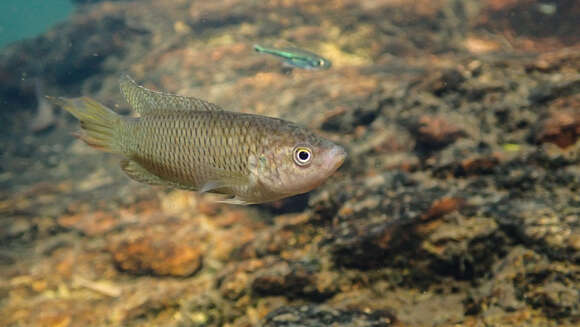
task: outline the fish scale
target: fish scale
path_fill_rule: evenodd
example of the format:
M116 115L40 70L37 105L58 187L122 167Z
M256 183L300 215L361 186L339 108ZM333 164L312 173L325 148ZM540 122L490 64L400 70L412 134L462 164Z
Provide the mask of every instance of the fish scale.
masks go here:
M170 114L147 116L140 120L132 122L126 128L130 138L139 140L134 148L124 149L135 161L148 168L150 172L165 179L196 184L206 179L208 173L199 167L210 165L237 174L248 174L247 158L254 153L234 151L226 153L226 147L232 149L243 149L240 144L234 143L229 147L223 142L224 138L230 138L233 142L236 138L230 136L227 130L234 130L233 134L242 135L245 131L239 126L227 128L229 123L219 123L229 118L230 114L224 113L216 115L205 112L183 112L175 111ZM206 131L191 137L185 130ZM187 129L180 128L181 123L191 127ZM151 142L154 138L156 142Z

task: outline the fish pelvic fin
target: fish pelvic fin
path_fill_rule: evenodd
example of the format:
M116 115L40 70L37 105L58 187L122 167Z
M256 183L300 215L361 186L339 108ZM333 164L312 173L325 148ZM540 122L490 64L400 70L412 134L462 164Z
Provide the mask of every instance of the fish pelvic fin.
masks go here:
M80 138L89 145L102 151L116 153L121 153L120 145L117 141L117 131L122 119L122 117L102 104L88 97L72 98L56 98L47 96L46 98L52 103L60 107L69 112L80 121L81 126L81 130L74 135Z
M239 196L235 196L231 198L222 199L215 202L235 205L247 205L254 204L238 197Z
M146 88L137 84L129 75L123 74L120 78L120 90L125 99L134 110L141 115L145 115L154 111L163 110L182 110L205 111L222 111L223 109L218 105L193 97L189 97L155 91Z

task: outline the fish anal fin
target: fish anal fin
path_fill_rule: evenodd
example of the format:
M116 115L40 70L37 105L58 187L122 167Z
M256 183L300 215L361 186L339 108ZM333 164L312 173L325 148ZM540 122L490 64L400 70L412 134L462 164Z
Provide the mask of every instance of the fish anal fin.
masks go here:
M182 96L173 94L155 91L146 88L137 84L130 76L123 74L120 78L120 90L126 100L133 109L139 114L144 115L154 111L163 110L173 110L212 111L224 111L221 107L217 105L198 98Z
M153 174L144 168L138 163L132 160L126 159L121 160L121 168L126 174L130 178L138 182L139 182L151 185L168 185L164 180L157 176Z

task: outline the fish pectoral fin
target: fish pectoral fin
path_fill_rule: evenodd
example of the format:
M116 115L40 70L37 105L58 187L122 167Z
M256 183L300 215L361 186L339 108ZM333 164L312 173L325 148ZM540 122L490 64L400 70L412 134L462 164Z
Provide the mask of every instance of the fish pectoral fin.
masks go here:
M248 185L249 179L248 177L240 176L234 174L228 173L217 168L213 168L214 176L220 176L213 179L208 180L199 188L198 192L201 193L209 193L207 192L219 193L218 190L225 189L242 186L244 185Z
M126 159L121 160L121 169L125 172L127 176L136 181L152 185L168 185L165 181L159 177L151 173L140 165L140 164L132 160Z
M239 173L222 168L199 163L196 164L199 169L206 172L208 176L211 176L199 187L198 192L203 193L211 192L216 193L221 193L219 192L214 192L217 190L238 187L246 185L250 185L251 181L252 181L250 177Z
M219 180L211 180L202 185L202 187L197 191L201 194L214 191L221 189L230 187L235 186L235 183L229 183L225 181Z
M120 90L125 99L136 112L142 115L145 115L151 112L159 110L181 110L204 111L224 111L221 107L215 104L193 97L189 97L155 91L146 88L137 84L132 78L125 74L120 77Z

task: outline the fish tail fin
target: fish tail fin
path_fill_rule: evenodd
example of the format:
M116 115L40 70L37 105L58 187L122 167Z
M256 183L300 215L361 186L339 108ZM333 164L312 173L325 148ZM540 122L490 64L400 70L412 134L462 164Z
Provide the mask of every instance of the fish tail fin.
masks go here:
M253 45L254 52L255 51L259 53L262 53L266 51L266 48L263 47L257 44Z
M121 153L121 148L118 142L117 132L121 123L122 117L97 101L87 97L73 98L72 99L47 97L48 100L69 112L80 121L81 126L81 130L75 135L89 145L102 151L116 153Z
M288 59L292 58L292 54L286 51L273 48L264 47L256 44L253 47L256 52L263 54L267 54L284 58L284 59Z

